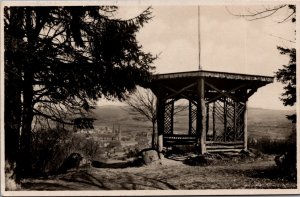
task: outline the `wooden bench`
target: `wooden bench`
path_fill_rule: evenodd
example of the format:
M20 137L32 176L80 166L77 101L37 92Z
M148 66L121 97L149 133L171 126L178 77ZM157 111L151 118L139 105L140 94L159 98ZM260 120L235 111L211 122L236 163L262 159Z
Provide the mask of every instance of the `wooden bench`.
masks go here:
M164 135L163 138L163 142L165 146L180 145L195 145L197 142L197 138L196 136L184 135Z

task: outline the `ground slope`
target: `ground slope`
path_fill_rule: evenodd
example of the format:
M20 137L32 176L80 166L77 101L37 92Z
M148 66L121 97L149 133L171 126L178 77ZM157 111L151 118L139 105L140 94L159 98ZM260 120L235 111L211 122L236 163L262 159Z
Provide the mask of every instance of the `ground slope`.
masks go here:
M251 161L239 162L235 162L225 165L224 164L205 166L190 166L174 160L164 159L162 165L158 164L154 165L139 167L125 167L121 165L117 165L111 164L109 168L98 168L90 167L73 171L63 175L52 176L47 179L24 179L22 185L24 190L137 190L176 189L184 190L185 189L274 189L291 189L296 188L296 182L289 181L278 176L278 170L274 163L273 156L268 156L264 158Z

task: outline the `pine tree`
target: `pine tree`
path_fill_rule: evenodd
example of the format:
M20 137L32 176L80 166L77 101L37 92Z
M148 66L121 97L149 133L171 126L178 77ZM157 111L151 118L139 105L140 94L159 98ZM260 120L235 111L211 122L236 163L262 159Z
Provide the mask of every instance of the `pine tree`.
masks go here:
M127 20L122 20L115 17L118 7L112 6L97 6L77 7L64 6L60 7L4 7L5 64L5 159L12 167L16 165L15 174L17 179L30 175L31 167L31 140L32 124L34 117L40 117L65 124L72 124L67 115L74 114L80 114L91 109L95 103L100 97L124 99L128 93L133 92L137 85L142 85L148 82L154 68L151 64L155 58L152 54L143 52L142 47L136 39L136 34L151 18L151 8L147 9L135 18Z

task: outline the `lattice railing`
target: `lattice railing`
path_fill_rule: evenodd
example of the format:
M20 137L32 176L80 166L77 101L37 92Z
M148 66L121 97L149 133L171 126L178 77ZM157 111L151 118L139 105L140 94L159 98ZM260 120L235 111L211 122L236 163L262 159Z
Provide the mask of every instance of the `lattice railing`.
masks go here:
M224 106L223 108L224 103L220 100L217 100L215 103L215 127L216 131L215 132L215 141L224 141L224 110Z
M167 102L165 106L164 119L164 134L173 134L173 113L174 105L174 101L170 101L168 102Z
M208 119L209 117L208 125L209 129L207 129L207 140L215 141L226 142L243 140L244 134L244 118L245 104L241 102L237 102L229 98L224 98L224 97L219 100L208 104L209 109L209 114Z
M190 125L189 128L189 135L196 135L196 127L197 111L197 107L193 102L189 102L189 114L190 112L189 116L190 116L189 122L190 120L189 125Z
M235 101L230 98L224 98L224 97L216 101L208 104L207 103L208 111L206 115L208 119L206 123L208 124L206 131L207 141L225 142L244 141L244 121L245 103ZM164 135L173 135L173 125L174 101L170 100L165 104L164 119ZM194 102L190 102L189 107L189 136L197 136L196 128L197 116L197 106Z
M244 138L244 113L246 109L246 107L244 103L237 103L237 117L238 117L236 121L236 139L239 140L243 140Z
M235 107L235 103L232 99L228 98L226 98L224 102L226 102L225 106L226 108L226 121L227 121L225 126L224 127L224 141L234 141L235 139L235 114L236 116Z

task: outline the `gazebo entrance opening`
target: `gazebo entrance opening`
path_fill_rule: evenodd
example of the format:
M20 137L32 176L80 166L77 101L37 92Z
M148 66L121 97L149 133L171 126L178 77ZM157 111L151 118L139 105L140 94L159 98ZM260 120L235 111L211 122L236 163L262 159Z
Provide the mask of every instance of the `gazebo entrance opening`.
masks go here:
M267 84L273 82L273 77L228 73L205 71L188 72L155 75L152 81L151 88L157 97L157 114L158 142L160 152L164 146L166 147L174 145L182 145L186 144L198 146L201 153L219 151L229 151L247 149L247 104L248 98L256 92L258 88ZM180 133L174 130L174 102L180 99L185 99L188 104L188 123L186 132Z
M173 134L176 135L187 135L189 132L189 125L185 123L188 122L188 101L185 99L181 99L174 101L173 124Z

